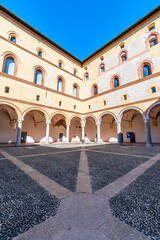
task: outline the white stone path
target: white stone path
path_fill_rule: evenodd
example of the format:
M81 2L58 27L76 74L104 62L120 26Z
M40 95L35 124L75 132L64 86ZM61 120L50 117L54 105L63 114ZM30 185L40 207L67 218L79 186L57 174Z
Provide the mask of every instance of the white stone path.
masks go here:
M121 190L127 186L145 171L160 159L160 154L158 154L120 178L119 179L93 194L92 194L90 181L89 170L87 160L87 156L84 148L82 147L80 159L76 193L72 193L53 181L21 161L18 158L14 157L2 150L0 152L2 154L16 165L28 175L51 193L61 199L61 202L56 216L48 219L44 222L34 227L28 231L14 238L14 240L145 240L150 238L139 232L135 229L115 218L112 214L108 204L108 200Z

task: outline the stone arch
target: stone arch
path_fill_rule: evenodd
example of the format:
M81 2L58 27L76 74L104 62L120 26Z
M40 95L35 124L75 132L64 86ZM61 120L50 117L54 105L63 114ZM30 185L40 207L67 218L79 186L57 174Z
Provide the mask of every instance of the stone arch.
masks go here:
M90 114L86 116L85 117L83 121L83 125L81 126L85 126L85 142L93 142L97 141L97 120L95 116L91 114Z
M70 126L69 131L70 129L69 133L70 141L73 142L80 142L82 138L82 119L81 117L77 115L73 115L70 119Z
M55 115L59 114L64 116L67 124L69 121L68 117L64 112L58 111L56 112L51 114L49 118L52 119Z
M118 117L118 121L117 124L121 126L121 134L120 132L117 134L121 135L121 138L123 142L130 142L130 136L132 136L132 142L141 143L146 143L145 124L145 116L143 110L137 107L132 106L130 107L125 108L119 113Z
M154 103L146 110L146 119L149 120L149 115L151 110L155 107L159 105L160 105L160 101L158 101Z
M51 114L50 118L51 122L50 127L50 134L54 141L59 142L66 142L67 140L67 128L68 122L69 124L68 118L66 114L60 111L58 111L56 112L52 114Z
M22 128L22 136L25 135L24 140L25 138L24 142L31 143L36 143L34 142L41 143L45 143L46 139L46 122L49 118L49 116L47 112L41 108L33 107L32 107L25 110L22 115L23 119Z
M144 120L145 120L145 116L143 111L141 111L143 110L137 107L132 106L130 107L124 108L123 111L122 109L118 115L118 121L120 122L125 111L126 112L128 110L136 110L142 114Z
M158 101L154 103L146 110L146 120L148 123L150 127L150 130L151 140L153 143L154 144L160 143L160 133L159 135L160 131L160 101Z
M104 112L99 116L98 121L99 125L101 120L101 119L103 116L109 114L107 115L112 115L117 123L117 118L115 114L111 112Z
M110 112L104 112L99 116L98 121L99 126L100 124L100 132L101 140L105 142L117 143L118 142L117 135L117 127L116 122L117 124L117 118L114 113Z
M41 108L33 107L29 108L28 108L24 111L23 111L22 115L23 119L27 113L33 110L42 112L44 115L46 120L49 119L49 115L46 111Z
M94 119L96 124L97 124L97 120L95 116L91 114L90 114L86 116L85 116L83 121L84 123L87 119L88 118L90 117Z
M7 101L0 101L0 105L7 105L13 108L15 111L18 117L19 118L22 114L21 110L18 108L20 107L18 107L14 104Z
M14 143L16 142L17 130L17 125L18 119L21 115L21 113L19 109L14 105L8 102L6 102L0 101L0 118L1 122L0 127L0 143Z

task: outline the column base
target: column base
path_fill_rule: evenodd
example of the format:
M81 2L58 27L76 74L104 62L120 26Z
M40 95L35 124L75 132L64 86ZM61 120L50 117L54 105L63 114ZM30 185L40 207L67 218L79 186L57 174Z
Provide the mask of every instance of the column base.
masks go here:
M21 144L15 144L16 148L17 147L21 146Z
M148 143L147 142L146 147L153 147L153 145Z

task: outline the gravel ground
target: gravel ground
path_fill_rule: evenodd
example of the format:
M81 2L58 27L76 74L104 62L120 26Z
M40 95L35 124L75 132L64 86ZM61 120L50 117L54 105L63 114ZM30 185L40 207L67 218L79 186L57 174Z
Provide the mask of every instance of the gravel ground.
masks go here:
M0 158L6 158L1 154L0 154Z
M132 155L137 155L150 156L154 156L159 153L160 153L160 148L156 147L148 148L144 146L123 146L112 144L113 145L107 144L109 145L101 146L103 145L99 146L91 147L86 147L87 150L87 148L90 149L100 151L113 152L118 153L116 152L121 153Z
M146 235L151 237L149 238L155 240L160 240L160 159L157 163L147 170L144 174L137 178L137 180L132 183L119 193L110 199L110 206L112 210L113 214L121 220L140 231Z
M147 160L148 160L148 158L125 156L109 154L95 152L91 152L87 151L87 153L89 169L91 180L92 191L95 192L100 189L106 186L110 183L116 180L121 177Z
M20 156L31 155L45 153L55 152L59 152L75 150L77 149L69 148L65 149L52 147L39 146L35 146L31 145L33 146L24 146L16 147L12 146L8 147L3 147L2 149L8 153L14 156Z
M73 152L62 154L58 154L43 156L26 157L20 158L19 159L25 163L29 165L40 172L41 173L53 180L59 184L73 192L77 191L76 190L77 179L80 155L80 151L76 151L78 152Z
M42 222L46 219L56 214L60 201L56 197L51 195L43 188L30 178L22 171L16 166L8 160L1 160L0 163L0 240L9 240L18 235L26 231L33 226Z

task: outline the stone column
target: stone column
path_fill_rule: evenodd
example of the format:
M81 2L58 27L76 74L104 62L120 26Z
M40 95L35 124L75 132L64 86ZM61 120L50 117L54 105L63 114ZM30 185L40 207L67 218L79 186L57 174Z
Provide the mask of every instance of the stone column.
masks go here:
M85 143L85 126L83 124L82 129L82 143Z
M18 120L18 124L17 135L16 142L16 146L20 146L21 144L21 134L22 124L23 119L24 120L21 116Z
M49 135L50 131L50 124L51 122L49 118L46 122L46 139L45 143L48 144L49 144L49 137L50 133Z
M121 126L121 122L119 121L117 121L117 134L118 140L118 144L122 145L122 139Z
M66 138L66 142L69 143L69 129L70 123L67 123Z
M146 146L148 147L152 147L151 131L150 128L150 123L149 119L145 119L144 121L145 125L145 129L147 137L147 141Z
M100 143L100 123L97 123L97 143Z

